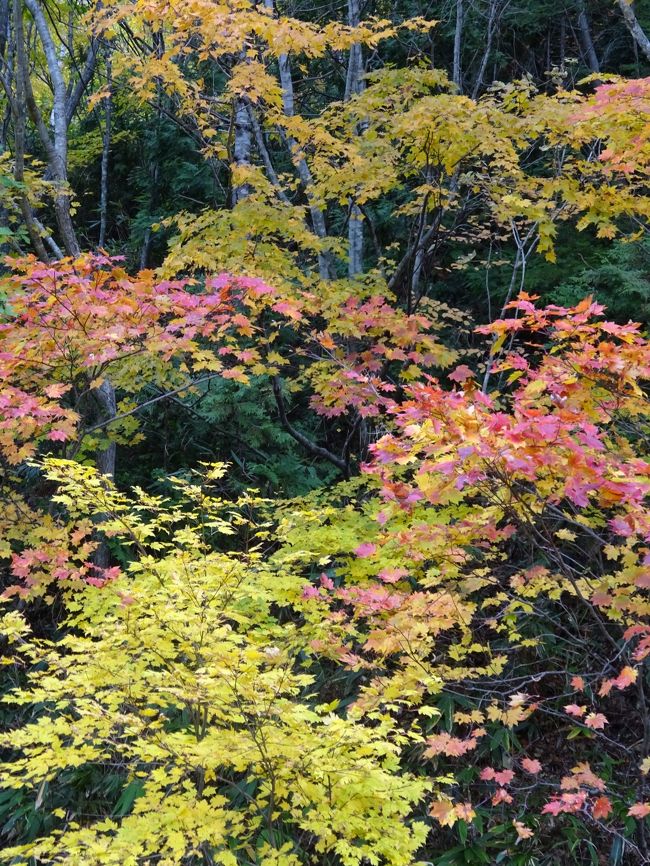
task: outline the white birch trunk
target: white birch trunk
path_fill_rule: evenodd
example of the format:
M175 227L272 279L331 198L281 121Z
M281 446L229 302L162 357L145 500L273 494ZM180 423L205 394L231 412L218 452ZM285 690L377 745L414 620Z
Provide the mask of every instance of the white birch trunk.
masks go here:
M629 0L617 0L620 9L622 13L627 27L634 40L647 59L650 60L650 39L644 31L639 23L634 11L633 3Z
M348 276L352 278L361 273L363 269L363 217L360 209L356 201L351 199L349 209L348 232ZM362 48L359 43L354 43L350 50L347 69L345 93L345 102L362 92L364 86L363 81L363 63ZM352 27L358 26L360 22L360 13L359 0L348 0L348 24ZM358 134L362 133L362 128L358 128Z

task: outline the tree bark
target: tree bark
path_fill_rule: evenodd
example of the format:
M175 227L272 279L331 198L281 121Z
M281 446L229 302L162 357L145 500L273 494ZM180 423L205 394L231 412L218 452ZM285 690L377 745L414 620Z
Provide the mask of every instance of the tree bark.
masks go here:
M592 37L591 30L584 2L581 0L579 9L578 20L578 25L581 45L591 73L600 73L600 64L595 49Z
M104 422L113 420L116 416L116 400L114 388L107 379L104 379L99 387L95 389L94 393L98 408L98 414L100 421ZM114 476L116 464L116 447L113 441L104 450L97 452L96 459L97 467L102 474L112 478Z
M248 115L257 149L263 161L268 178L274 187L277 195L280 200L287 205L291 204L290 200L284 191L282 185L272 162L264 137L264 133L256 115L253 106L247 101Z
M452 80L456 85L459 91L462 92L462 40L464 20L464 0L456 0L456 15L454 39L453 54L453 59Z
M501 0L490 0L486 33L486 38L485 49L481 59L479 70L477 74L472 93L473 100L477 98L483 85L485 73L493 45L494 37L498 26L501 10ZM460 62L460 53L459 55L459 64Z
M313 187L313 177L297 141L291 136L285 133L283 135L295 167L304 189L308 204L312 228L318 238L323 239L327 238L327 229L324 212L314 202L312 191ZM288 118L293 117L295 112L295 102L290 60L287 54L281 54L278 59L279 73L282 95L283 113ZM319 273L321 278L327 280L333 278L335 273L331 257L328 253L324 252L318 255ZM274 0L264 0L265 6L272 14L274 10Z
M14 0L13 8L14 34L16 45L15 98L11 100L14 123L14 178L18 184L24 185L24 168L27 94L27 77L28 73L25 49L24 35L21 0ZM26 192L22 192L20 202L21 213L29 235L31 243L38 257L42 260L47 260L48 256L29 201ZM9 92L7 98L12 98Z
M25 6L32 16L44 53L52 86L53 98L52 117L53 139L47 133L43 123L36 124L48 155L49 166L57 191L55 195L54 206L57 223L66 252L75 257L80 254L80 248L70 214L70 197L67 178L68 120L67 90L59 57L42 8L37 0L24 0Z
M233 155L235 166L241 168L250 165L252 141L252 127L246 102L241 98L236 98L233 110L234 140ZM250 186L245 183L232 186L232 202L233 206L247 197L250 193Z
M633 4L630 0L617 0L619 8L620 8L626 25L636 44L650 62L650 39L644 31L639 23L634 11Z
M11 14L10 0L0 0L0 57L5 58L7 46L9 40L10 30L10 22Z
M98 246L103 249L106 243L106 239L108 219L109 187L109 163L111 142L112 110L112 66L110 49L106 48L106 69L108 93L104 100L104 126L102 148L100 189L100 225Z
M361 273L363 269L363 215L356 201L351 198L349 207L348 226L348 276L352 278ZM346 78L346 82L344 99L347 101L364 90L363 74L363 63L362 48L360 43L354 43L350 49ZM360 11L359 0L348 0L348 24L352 27L358 27L360 20ZM362 134L363 130L361 123L357 129L357 134Z

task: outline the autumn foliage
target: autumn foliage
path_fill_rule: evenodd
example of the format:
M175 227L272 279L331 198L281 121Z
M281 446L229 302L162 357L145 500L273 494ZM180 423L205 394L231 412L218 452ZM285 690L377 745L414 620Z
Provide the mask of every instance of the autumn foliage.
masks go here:
M13 4L16 80L3 72L15 153L1 157L0 219L8 221L0 287L0 555L3 685L0 718L0 863L82 866L390 866L648 862L650 723L647 668L650 655L650 345L644 325L611 315L597 297L553 303L528 288L529 270L549 275L571 238L621 256L642 247L648 216L650 79L592 75L573 87L557 72L539 87L528 77L484 87L484 66L470 97L454 58L454 75L433 67L423 48L435 21L368 17L350 0L348 21L307 22L267 4L106 0L84 19L91 35L89 76L77 71L72 7L68 47L37 0ZM105 244L109 202L103 188L100 243L79 244L68 174L68 126L101 54L106 86L87 98L88 112L103 107L102 184L107 181L113 98L128 119L174 117L222 197L151 219L161 188L152 192L139 268L116 242ZM241 454L222 414L226 402L269 427L289 470L274 475L264 446L248 443L258 474ZM296 69L313 71L326 93L295 98ZM24 160L28 130L39 136L46 163ZM361 75L358 59L382 46L387 56ZM347 57L344 88L321 71ZM169 457L170 440L192 459ZM207 426L210 447L192 437ZM481 303L446 290L451 282ZM50 208L55 232L39 222Z
M56 517L25 514L17 503L4 514L14 591L30 596L63 591L73 630L64 639L37 640L18 611L7 607L8 662L28 672L24 686L7 700L40 707L34 718L3 736L12 756L2 769L11 789L49 790L55 822L49 837L7 855L107 863L157 852L176 861L208 848L216 862L232 863L253 844L264 862L293 862L295 832L307 849L359 863L366 856L397 864L411 863L433 827L502 828L502 844L526 843L568 812L605 834L625 832L626 821L650 812L644 793L643 715L620 730L621 701L635 707L650 646L649 604L650 518L646 506L650 469L644 453L650 349L638 325L610 323L591 299L574 308L542 307L524 294L508 305L509 316L478 331L489 338L490 367L483 386L468 365L457 366L444 383L425 372L400 397L373 383L373 356L431 367L436 351L423 317L407 318L381 300L366 302L367 335L389 332L392 343L369 355L336 351L337 329L361 327L350 302L327 329L309 334L333 362L356 375L334 391L343 408L367 395L363 412L382 410L391 429L373 445L359 479L279 508L253 494L231 503L214 492L226 468L206 468L204 478L175 485L169 496L118 492L92 469L62 457L45 457L41 470L55 489ZM156 375L164 388L188 387L206 373L244 377L254 364L273 376L276 364L263 340L242 350L237 343L288 320L301 328L307 307L277 300L271 287L258 280L218 277L197 288L186 281L156 282L150 272L133 279L106 258L88 258L51 267L22 261L4 330L3 443L6 470L52 446L74 455L89 434L84 398L107 377L126 395L137 398L142 377ZM117 749L134 806L119 820L73 820L55 806L57 789L76 767L108 762ZM344 704L317 700L321 667L356 684ZM123 550L122 565L100 570L91 562L98 519L103 533ZM540 746L552 732L563 741L553 756ZM320 412L330 413L326 391L315 397ZM219 538L244 537L229 554Z

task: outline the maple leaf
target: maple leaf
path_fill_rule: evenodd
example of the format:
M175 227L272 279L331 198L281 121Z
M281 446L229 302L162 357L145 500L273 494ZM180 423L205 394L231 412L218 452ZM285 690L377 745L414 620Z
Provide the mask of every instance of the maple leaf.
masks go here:
M512 795L504 788L499 788L492 797L491 800L492 805L497 805L501 803L512 803L513 799Z
M499 771L494 773L493 779L500 785L506 785L510 784L515 775L513 771L509 770Z
M378 574L379 579L386 583L390 584L399 582L404 577L408 576L408 570L400 567L396 568L383 568Z
M44 388L44 392L49 398L54 399L58 399L70 390L71 386L70 384L60 383L49 385Z
M482 736L484 732L482 729L477 729L472 736L463 739L454 737L447 733L436 734L426 739L428 748L424 752L424 757L433 757L439 754L444 754L450 757L459 757L476 748L478 736Z
M56 429L52 429L47 433L47 438L53 441L65 441L70 438L70 434L64 430Z
M542 765L537 759L523 758L521 761L521 765L526 772L535 775L542 771Z
M443 826L453 826L458 819L455 806L450 800L437 800L432 803L429 808L429 814Z
M577 790L582 786L590 788L594 788L599 791L604 791L605 787L604 781L592 771L588 762L583 762L572 768L570 776L564 776L561 781L561 788L564 790Z
M601 713L589 713L585 719L585 725L590 728L595 730L599 730L603 729L608 722L607 718Z
M569 704L564 707L564 712L570 715L577 717L582 717L585 713L587 709L586 705L581 705L581 706L574 704Z
M460 365L452 372L448 374L448 378L452 381L462 384L469 379L473 378L475 375L471 369L465 365Z
M594 802L592 810L592 814L595 819L607 818L612 811L612 806L609 798L602 796L597 798Z
M627 813L628 816L640 819L644 818L650 814L650 803L642 802L638 802L630 807Z
M472 821L476 815L475 811L472 806L468 801L464 803L460 803L455 806L455 811L458 819L468 822Z
M377 548L375 544L368 542L364 542L356 548L354 552L358 557L363 558L373 556L376 552Z
M554 798L542 808L542 814L551 814L556 816L562 813L574 813L579 811L584 805L587 799L587 793L583 791L575 793L566 793Z
M622 690L636 682L638 675L637 669L627 666L625 666L616 678L605 680L602 684L599 690L599 695L606 696L614 688Z

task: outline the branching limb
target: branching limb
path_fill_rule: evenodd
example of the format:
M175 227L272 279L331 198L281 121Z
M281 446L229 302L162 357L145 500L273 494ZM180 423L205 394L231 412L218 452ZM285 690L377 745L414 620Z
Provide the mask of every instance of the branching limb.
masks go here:
M290 436L312 454L328 461L338 468L347 480L349 477L349 463L344 459L327 449L317 445L293 426L288 418L282 392L280 380L278 376L273 376L272 381L273 391L281 423L283 427Z

